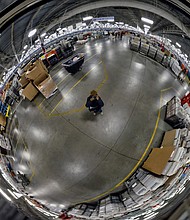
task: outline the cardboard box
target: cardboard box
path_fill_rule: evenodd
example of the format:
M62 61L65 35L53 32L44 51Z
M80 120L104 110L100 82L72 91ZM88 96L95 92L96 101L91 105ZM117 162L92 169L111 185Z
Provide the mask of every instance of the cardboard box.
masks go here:
M30 61L22 70L25 72L30 68L31 64Z
M178 137L175 135L178 135L177 129L176 129L169 131L165 132L163 140L161 146L164 147L169 147L174 146L174 140Z
M6 126L6 117L0 113L0 125L4 127Z
M32 64L29 66L28 67L27 72L25 74L26 78L33 80L34 80L41 74L46 74L47 76L48 72L47 69L43 63L42 60L38 60L36 61Z
M35 66L43 68L47 73L48 71L45 65L44 65L42 60L40 59L37 60L33 63L29 62L23 69L25 73L27 71L32 67L30 66Z
M158 175L161 175L166 165L169 160L170 157L175 148L173 147L166 147L164 148L156 148L152 149L152 151L149 155L148 159L144 162L143 167L145 169L149 171Z
M38 90L46 97L44 98L49 98L50 96L54 94L57 89L57 87L55 83L51 77L49 75L48 78L47 78L37 86Z
M44 74L49 74L43 69L39 68L36 66L30 70L28 70L25 74L26 78L33 80L35 80L39 75Z
M24 74L22 75L21 76L21 77L19 81L21 84L23 89L30 81L26 78L25 74Z
M40 69L41 70L43 70L48 73L48 71L46 67L41 59L39 59L35 61L34 65Z
M48 78L49 75L45 72L42 72L33 82L33 83L36 87L37 89L38 87L38 85L44 81L44 80Z
M38 93L38 91L34 85L30 82L23 90L22 94L29 100L32 101L34 98Z

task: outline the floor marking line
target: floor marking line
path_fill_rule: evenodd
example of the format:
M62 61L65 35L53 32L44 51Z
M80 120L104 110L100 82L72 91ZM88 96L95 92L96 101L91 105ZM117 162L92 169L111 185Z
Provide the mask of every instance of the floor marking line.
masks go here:
M57 104L54 108L49 115L50 116L56 109L62 101L65 95L66 97L80 82L92 71L100 64L103 62L101 60L99 63L90 70L77 81L74 85L74 86L71 87L62 98Z
M171 87L161 90L161 92L164 92L169 90L173 88L174 87Z
M60 113L51 114L49 117L63 116L68 115L75 113L78 113L82 111L86 108L84 103L82 106L76 109L72 109L68 111Z
M82 106L76 109L72 109L68 111L60 113L51 114L49 117L63 116L72 114L81 112L86 108L84 103ZM105 64L103 64L104 66L104 77L103 81L98 85L98 87L94 90L99 91L108 79L108 73L106 69Z
M32 169L32 174L30 178L29 179L30 183L35 175L35 173Z
M21 159L19 163L22 164L23 160L23 156L25 149L23 149Z
M85 63L89 60L93 58L93 57L97 55L97 53L96 53L90 57L83 62Z
M41 106L39 106L37 101L35 100L33 101L36 106L43 116L46 118L48 117L48 113L46 113L46 112L42 110Z
M105 75L104 79L96 89L96 91L99 91L108 79L108 72L106 68L105 64L102 60L102 62L104 69L104 77Z
M180 97L180 94L176 89L172 87L172 88Z
M75 203L75 205L77 204L89 202L96 200L102 197L107 195L108 194L113 191L126 181L134 172L138 167L140 163L141 163L150 147L152 143L156 133L158 126L160 118L161 112L161 107L163 98L162 97L162 93L167 90L172 89L172 87L170 88L164 89L160 91L161 95L160 93L160 105L157 118L156 122L152 135L148 144L143 154L138 162L128 175L126 177L113 187L107 191L95 197L81 202Z
M69 76L71 75L69 74L68 74L56 85L58 86ZM93 58L93 57L97 55L97 53L93 55L84 61L85 64L88 60L89 60ZM39 107L46 99L47 98L45 98L44 98L41 103L38 104ZM52 77L51 75L52 78L60 71L57 71Z
M68 74L56 85L58 86L69 76L71 75L69 74Z

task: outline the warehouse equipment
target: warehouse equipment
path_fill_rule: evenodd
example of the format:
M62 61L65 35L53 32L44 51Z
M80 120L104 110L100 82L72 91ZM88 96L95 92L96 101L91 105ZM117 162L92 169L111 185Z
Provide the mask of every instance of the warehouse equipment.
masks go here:
M149 44L147 44L143 42L141 42L140 53L145 54L143 55L147 55L149 50Z
M84 54L82 53L80 53L76 55L67 61L68 62L63 63L63 65L68 72L72 74L74 74L80 70L82 65L84 62Z
M163 52L158 50L156 54L155 59L157 62L161 63L164 57L164 53Z
M130 42L130 49L135 51L138 52L139 51L140 43L140 38L133 38L135 39L131 39Z
M149 47L148 56L151 57L153 59L154 59L157 51L157 48L156 48L152 46Z

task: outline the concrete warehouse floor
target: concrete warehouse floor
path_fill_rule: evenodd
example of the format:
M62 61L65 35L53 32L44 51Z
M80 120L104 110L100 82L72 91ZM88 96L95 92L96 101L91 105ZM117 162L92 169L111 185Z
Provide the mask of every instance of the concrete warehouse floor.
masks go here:
M26 191L44 204L48 203L55 207L65 208L69 205L85 201L92 201L114 190L122 188L122 184L144 160L151 148L160 146L163 132L171 128L163 121L165 112L162 106L175 95L182 97L186 91L183 87L168 70L156 62L138 53L131 51L128 44L129 39L126 37L121 40L102 39L89 42L81 47L78 51L86 53L85 62L81 71L71 76L62 66L60 61L50 72L59 89L57 93L47 100L40 94L31 102L25 100L19 105L13 119L9 124L8 131L14 147L15 162L14 169L19 170L28 175L31 181L30 185L26 187ZM104 115L93 116L84 106L88 95L93 88L97 90L105 104L103 109Z

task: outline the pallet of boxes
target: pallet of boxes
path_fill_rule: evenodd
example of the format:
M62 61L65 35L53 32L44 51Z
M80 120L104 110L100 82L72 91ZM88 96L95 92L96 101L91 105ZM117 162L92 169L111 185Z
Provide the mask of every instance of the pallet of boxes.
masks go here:
M147 159L144 163L143 168L155 174L160 175L168 176L169 177L175 175L181 167L182 167L189 161L190 155L190 149L189 151L190 143L190 131L186 128L182 128L184 129L176 129L169 131L165 132L163 140L160 148L153 148L152 151Z
M24 72L21 76L20 80L19 80L22 86L22 93L28 100L32 101L37 95L40 92L46 99L53 95L56 92L57 88L57 87L55 83L49 74L47 69L43 63L43 62L39 59L34 62L35 63L30 63L24 68Z

